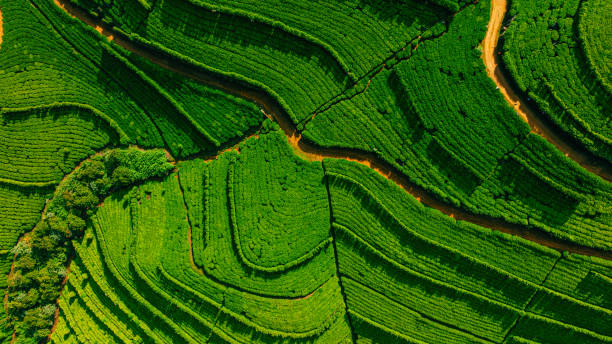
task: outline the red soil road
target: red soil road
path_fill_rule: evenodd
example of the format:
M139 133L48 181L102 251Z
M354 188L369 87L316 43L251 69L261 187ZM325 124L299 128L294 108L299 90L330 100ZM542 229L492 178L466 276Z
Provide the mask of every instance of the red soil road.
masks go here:
M502 60L498 48L499 33L507 10L507 0L491 0L491 14L487 32L485 38L482 43L482 57L488 74L498 87L505 99L509 104L523 120L527 122L533 132L543 137L568 157L576 162L587 170L609 181L612 181L612 165L605 161L592 155L584 149L568 142L557 134L555 129L541 119L536 111L513 89L501 68Z
M1 9L0 11L0 47L1 47L3 35L3 19Z
M550 234L541 230L534 230L521 225L509 223L501 219L482 215L475 215L460 208L452 206L440 200L430 192L414 184L395 167L372 153L348 149L341 149L320 147L305 141L278 102L264 91L254 89L220 75L216 75L196 66L188 64L164 53L132 41L95 20L84 11L65 0L53 0L62 8L74 17L97 29L103 36L127 50L139 55L164 68L216 88L251 101L259 105L265 115L279 124L296 154L306 160L313 161L321 161L326 158L333 158L351 161L365 165L392 181L416 198L419 202L459 221L466 221L483 227L521 237L559 251L565 251L612 260L612 252L601 249L592 248L554 237ZM506 9L500 1L493 0L496 11L490 22L490 29L501 25L500 12L503 7L501 19ZM484 39L489 46L493 40L489 37L497 37L495 29L492 36L488 33L489 39Z

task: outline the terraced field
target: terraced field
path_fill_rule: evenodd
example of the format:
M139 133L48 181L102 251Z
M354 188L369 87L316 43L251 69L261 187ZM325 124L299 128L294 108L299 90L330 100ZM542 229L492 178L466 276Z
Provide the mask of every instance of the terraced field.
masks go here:
M365 1L241 0L0 0L0 258L5 314L0 322L0 341L12 343L612 343L612 164L607 127L611 122L610 58L609 6L606 1L440 0Z

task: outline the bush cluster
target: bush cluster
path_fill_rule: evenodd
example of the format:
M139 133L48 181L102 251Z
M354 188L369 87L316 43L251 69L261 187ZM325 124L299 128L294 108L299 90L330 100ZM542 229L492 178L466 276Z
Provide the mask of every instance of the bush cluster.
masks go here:
M87 160L61 183L53 198L49 202L42 219L31 232L25 235L11 251L15 256L13 268L8 280L8 296L6 308L17 336L21 341L34 343L43 341L49 336L62 283L68 273L66 265L72 254L71 240L80 239L87 225L87 219L94 211L103 198L116 189L129 186L153 177L162 176L174 167L167 162L163 151L140 151L135 149L111 150Z

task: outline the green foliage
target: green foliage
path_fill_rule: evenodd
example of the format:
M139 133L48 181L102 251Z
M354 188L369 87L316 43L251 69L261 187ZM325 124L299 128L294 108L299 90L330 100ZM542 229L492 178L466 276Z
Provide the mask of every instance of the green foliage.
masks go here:
M510 108L485 72L478 46L484 37L490 1L481 1L460 11L440 37L424 41L406 59L379 73L370 81L367 89L319 114L305 126L304 138L324 147L354 149L371 153L396 169L414 183L447 202L475 214L482 214L548 232L556 237L588 246L611 249L610 234L612 230L612 185L587 172L559 152L546 141L529 132L529 128Z
M49 335L62 282L67 275L65 265L70 253L69 239L80 238L86 225L85 215L94 209L106 194L90 186L95 184L95 178L100 179L110 174L114 177L107 191L166 174L173 166L166 162L163 151L141 151L133 149L110 151L94 157L89 161L83 163L82 170L78 169L61 183L43 216L43 220L14 247L15 260L9 280L8 297L6 307L12 325L19 341L24 341L28 338L35 342L44 341ZM131 167L143 167L138 173L132 171ZM125 170L130 171L128 179Z
M383 61L402 49L422 32L449 15L447 10L418 1L405 1L396 9L383 2L353 0L346 2L313 3L308 6L308 15L303 15L304 7L302 1L246 1L242 2L189 0L160 0L150 12L136 7L131 0L114 1L112 6L101 6L101 0L74 0L78 5L109 19L110 23L136 41L166 52L194 64L263 89L285 107L294 122L304 121L321 106L344 90L347 85L380 66Z
M238 253L244 263L256 270L261 269L268 271L282 271L312 257L329 244L329 232L330 214L326 189L323 183L323 171L320 163L309 163L295 156L281 132L278 131L245 141L240 147L240 152L228 175L228 195L230 202L233 235Z
M231 142L242 137L249 131L261 124L265 117L258 107L253 103L217 90L185 76L167 70L134 53L130 53L128 57L131 61L156 82L192 116L194 121L209 134L212 140L222 143Z
M612 3L602 0L588 0L581 3L579 13L579 35L581 44L588 62L591 68L608 93L612 93L612 30L610 25L605 25L612 20Z
M12 162L0 165L0 178L9 182L18 182L24 185L36 186L41 185L54 186L67 173L73 169L77 163L107 146L120 143L119 135L108 123L86 109L67 105L41 108L11 109L3 109L0 115L0 120L3 124L0 128L0 139L5 143L0 150L0 159Z
M205 246L203 252L194 252L194 256L201 254L202 268L205 272L226 283L230 283L250 292L281 297L302 297L312 291L313 285L321 285L334 274L333 249L326 243L329 232L329 213L325 198L321 167L301 161L292 155L285 138L277 131L247 141L239 154L230 152L209 163L204 184L204 200L206 207L205 226ZM285 195L277 193L284 187L288 190L292 187L287 184L286 178L292 178L294 182L303 179L303 187ZM269 176L262 173L258 179L253 179L253 164L269 172ZM312 205L314 214L305 212L298 200ZM303 227L293 219L301 211L301 220L312 225ZM261 183L256 187L261 191L256 193L251 187L244 187L242 183ZM280 215L272 220L267 213L273 208ZM294 240L307 246L292 245ZM243 203L252 204L250 208L244 207ZM249 159L243 161L242 154Z
M550 0L537 2L520 0L512 2L510 14L513 19L506 32L503 47L504 53L503 58L508 70L521 90L527 94L534 101L545 116L595 154L612 162L612 125L609 119L609 105L612 101L612 88L610 84L608 67L611 55L608 47L612 42L611 35L603 33L611 26L605 24L605 17L610 18L610 3L606 1L562 1Z
M0 138L7 144L0 149L0 218L0 272L14 268L7 281L6 317L0 324L0 333L8 343L14 329L17 343L46 342L57 310L58 324L50 339L54 343L424 343L607 343L612 342L612 265L607 261L559 252L522 239L453 219L425 206L371 168L339 159L308 162L297 157L276 123L266 120L258 105L204 85L201 80L217 74L224 86L263 90L285 110L305 139L329 149L330 153L373 156L441 200L472 213L504 220L580 244L610 250L612 185L581 168L529 129L505 102L483 70L479 45L486 29L490 0L315 1L291 0L71 0L150 55L123 50L48 0L0 0L4 20L0 62ZM609 101L606 29L596 24L607 19L605 0L534 2L512 1L514 19L506 36L506 62L517 83L562 127L598 154L609 158L604 107ZM222 151L237 142L241 143L211 160L194 159L170 165L167 160ZM169 150L102 149L117 144ZM78 162L101 150L66 177ZM14 245L19 234L35 228ZM49 189L65 177L54 194Z
M111 133L113 141L117 135L123 144L132 143L145 147L166 147L175 156L187 156L203 151L210 151L243 133L258 122L251 121L246 128L239 122L250 112L255 110L253 105L228 94L196 107L186 106L204 91L214 93L210 88L193 87L193 81L181 77L166 85L157 68L147 69L154 77L148 76L113 47L101 39L95 30L67 14L52 2L41 0L34 0L32 7L24 0L17 0L2 7L5 29L0 60L1 69L0 106L7 112L32 113L56 112L65 113L71 111L76 114L69 117L86 117L96 125L71 122L63 118L58 124L68 122L65 131L77 132L80 137L45 145L47 150L60 143L67 147L65 151L56 153L60 169L43 173L45 183L71 170L74 163L93 153L92 148L101 148L105 133L98 133L94 136L84 135L84 129L93 129L100 131L99 127L110 125L118 134ZM17 146L22 137L9 138L10 147ZM219 128L227 128L222 135L210 135ZM37 148L36 140L24 146ZM43 122L39 131L50 130ZM26 124L31 125L38 119L32 117ZM220 111L224 112L222 116L211 118ZM79 140L88 143L78 148ZM27 163L18 163L23 168L29 168ZM13 130L13 119L7 130ZM69 130L70 126L83 128ZM23 173L25 177L37 174ZM84 149L90 153L83 156Z
M20 236L27 231L30 231L40 219L40 215L44 207L46 199L51 198L54 190L47 188L24 188L9 184L0 183L0 249L4 250L4 254L0 254L0 271L2 271L0 281L0 285L6 288L6 275L8 275L14 254L9 251L14 248ZM25 251L29 249L24 245L17 245L17 251Z
M121 340L130 328L129 341L140 342L160 341L197 342L215 338L232 338L241 342L265 343L274 342L334 342L350 336L335 268L332 247L328 245L299 264L271 271L264 267L258 270L245 265L232 239L233 233L228 205L229 197L241 200L250 196L252 188L243 188L234 178L235 189L230 193L228 174L231 167L238 176L262 173L261 179L268 181L257 196L258 202L271 202L275 187L283 185L287 176L295 175L302 184L300 194L297 189L289 195L298 199L310 199L329 214L324 178L320 163L306 163L291 154L291 149L279 131L273 131L240 146L241 154L227 153L206 164L199 160L178 163L178 174L106 198L91 220L91 225L84 239L73 241L76 255L71 265L71 277L60 301L61 310L58 328L69 338L76 338L80 341ZM291 233L298 224L291 220L299 206L288 200L284 203L275 203L277 211L293 214L276 223L274 229ZM191 261L190 252L196 249L193 238L199 233L202 237L201 246L204 252L193 252L194 257L201 254L208 265L201 270ZM296 245L294 253L289 252L286 244L281 240L266 247L284 257L300 256L302 247ZM329 217L324 217L323 227L311 226L301 228L301 232L311 231L315 240L318 232L329 236ZM240 233L249 233L253 225L247 222ZM82 323L89 323L92 329L88 332L80 330ZM58 333L51 339L60 343L62 337ZM263 216L262 211L256 208L250 212ZM187 239L191 228L192 248ZM268 171L269 177L263 177L263 171ZM309 215L302 215L302 220L308 220ZM219 267L209 268L214 261ZM251 166L260 166L261 173ZM254 182L241 178L242 183Z
M398 187L367 167L341 160L323 160L329 186L339 270L350 317L359 339L400 338L407 341L437 342L501 342L511 334L538 342L553 338L562 343L561 338L572 338L573 342L612 342L609 324L612 318L612 309L609 302L604 301L611 280L610 262L579 256L564 255L530 242L452 219L435 210L426 208ZM600 282L589 282L597 275Z

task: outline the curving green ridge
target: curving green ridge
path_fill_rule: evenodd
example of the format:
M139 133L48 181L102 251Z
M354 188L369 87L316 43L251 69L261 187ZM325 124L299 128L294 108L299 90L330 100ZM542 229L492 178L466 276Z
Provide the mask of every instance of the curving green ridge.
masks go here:
M307 163L294 155L278 135L269 134L256 139L247 140L240 148L240 153L235 162L228 172L228 194L234 242L239 255L244 263L256 269L282 271L291 266L299 264L329 244L329 233L330 213L326 188L322 182L324 175L320 163Z
M612 265L607 261L575 255L567 255L515 237L454 220L424 206L384 177L361 165L331 158L317 165L325 179L303 179L306 185L327 187L332 212L331 245L299 265L276 271L266 271L245 263L237 245L232 244L231 214L227 209L228 198L237 194L228 187L228 174L242 156L264 151L270 161L262 167L273 168L291 150L279 131L271 131L240 145L240 154L230 151L209 162L195 160L178 164L177 171L167 177L108 197L93 217L83 240L73 241L76 255L70 266L71 275L60 299L59 321L52 342L278 342L331 342L380 340L439 343L451 342L497 342L526 339L537 341L559 335L583 343L612 342L609 324L612 308L604 294L612 280ZM204 267L198 267L194 239L202 234ZM295 228L290 219L273 228ZM269 245L270 249L288 252L285 245ZM298 178L310 170L288 170ZM304 187L300 197L317 197ZM318 232L312 226L301 235ZM299 289L286 288L296 281ZM260 189L274 190L273 183ZM263 180L285 180L266 176ZM258 199L272 201L268 196Z
M612 263L612 194L611 183L581 167L536 133L513 112L486 73L480 54L492 1L350 0L344 1L62 0L59 7L53 0L0 0L3 33L0 48L0 139L0 285L6 288L5 315L0 322L0 339L5 343L480 343L612 343ZM502 49L506 68L518 86L550 119L593 153L608 160L609 59L606 2L598 0L531 2L516 0L511 3ZM110 41L90 26L104 25Z
M611 231L610 184L587 172L565 157L544 139L530 132L528 127L507 105L486 74L480 56L479 44L484 36L488 2L480 2L463 10L455 16L448 29L437 38L425 41L405 60L400 61L373 77L367 89L319 114L306 125L304 136L309 140L326 147L340 147L373 152L418 185L448 202L478 214L484 214L548 232L557 237L591 246L609 247Z
M137 189L106 199L92 220L92 226L82 244L75 244L77 256L73 264L82 272L80 277L98 300L70 302L74 295L81 301L82 286L75 282L71 294L64 296L69 304L61 315L60 328L75 328L82 320L73 320L79 314L85 314L96 331L67 331L64 338L60 335L53 337L58 343L76 336L97 342L105 338L127 336L124 330L103 320L95 309L109 303L111 298L127 307L119 315L125 317L128 309L139 319L155 318L157 330L147 330L145 321L131 340L147 342L153 340L180 342L198 342L217 337L253 342L281 340L308 342L330 338L350 337L331 249L324 249L299 265L277 272L247 267L233 242L230 214L219 210L226 208L231 194L227 185L229 169L237 163L236 155L230 152L209 163L194 161L187 164L199 164L206 171L207 179L199 179L200 186L207 183L206 195L200 194L199 204L185 202L181 189L195 191L195 185L184 186L194 170L178 164L178 171L159 182L148 183ZM289 150L280 133L276 132L247 143L243 154L252 149ZM206 265L201 269L190 261L190 253L195 247L189 247L187 238L191 229L193 238L201 234L206 237L203 254ZM196 232L193 219L204 214L205 226ZM274 228L292 227L290 218ZM100 269L104 270L105 280L93 275ZM105 295L102 290L117 290L110 295ZM115 313L112 306L101 313ZM280 251L286 251L286 246L274 245ZM310 193L304 190L300 197L309 197ZM324 188L321 177L315 183ZM329 219L324 235L329 235ZM294 172L290 174L299 177L302 172ZM314 234L316 226L307 229ZM204 213L196 214L196 206ZM218 208L215 202L224 202ZM322 175L321 164L317 167Z

